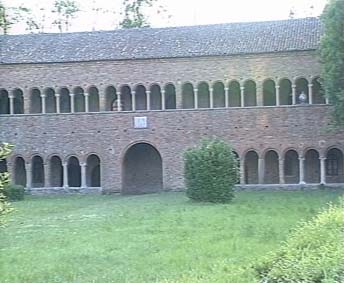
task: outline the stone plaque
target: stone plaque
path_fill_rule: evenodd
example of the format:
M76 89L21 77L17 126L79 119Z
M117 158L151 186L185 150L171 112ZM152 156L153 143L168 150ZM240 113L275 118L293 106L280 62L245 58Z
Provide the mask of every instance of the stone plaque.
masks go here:
M148 127L147 122L147 117L134 117L134 128L143 129L141 128L146 128Z

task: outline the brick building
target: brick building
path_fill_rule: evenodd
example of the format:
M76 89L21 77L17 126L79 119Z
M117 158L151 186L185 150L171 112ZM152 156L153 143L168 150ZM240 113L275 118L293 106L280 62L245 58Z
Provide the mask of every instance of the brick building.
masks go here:
M183 152L206 137L218 137L231 143L238 157L241 171L240 184L244 186L299 188L305 184L333 184L344 183L343 161L344 133L327 132L331 107L322 95L319 79L320 65L317 53L321 34L321 23L315 18L279 21L152 29L140 29L58 34L40 34L9 36L0 36L0 140L16 145L13 154L0 164L1 170L7 168L12 174L12 181L34 192L93 191L132 193L183 189Z

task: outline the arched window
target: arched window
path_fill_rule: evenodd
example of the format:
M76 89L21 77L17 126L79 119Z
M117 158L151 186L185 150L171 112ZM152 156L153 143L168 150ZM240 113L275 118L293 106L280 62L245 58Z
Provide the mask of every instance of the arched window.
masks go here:
M77 158L73 156L69 158L68 163L68 186L71 187L81 187L81 169L78 158Z
M221 82L216 82L213 86L213 100L214 108L225 107L225 93L224 84Z
M254 151L248 151L245 157L245 183L248 184L257 184L259 183L258 178L258 154Z
M130 87L126 85L125 85L121 87L120 96L121 94L121 102L123 111L132 111L132 95Z
M71 111L71 99L69 90L66 88L62 88L60 91L60 112L63 113L70 113Z
M24 100L23 91L20 89L15 89L13 93L14 95L14 114L23 114L24 112Z
M203 82L198 85L198 108L210 108L210 100L209 85L205 82Z
M41 93L39 89L35 88L31 90L30 99L30 113L42 113L42 104Z
M62 187L63 185L63 168L61 158L58 156L52 156L50 160L50 186L53 187Z
M75 112L85 112L85 99L84 92L83 88L79 87L75 87L73 92L74 94L74 106Z
M98 87L93 86L88 89L89 98L89 112L99 112L99 92L97 88Z
M295 83L296 87L296 101L297 99L298 103L301 103L300 98L300 96L303 92L306 96L306 101L304 102L309 102L308 82L305 78L298 78Z
M250 80L249 80L244 83L244 106L255 106L257 105L256 92L256 84L254 81Z
M185 109L191 109L195 108L194 91L193 85L190 83L185 83L182 88L182 108Z
M329 183L343 183L344 181L344 174L343 165L344 167L343 160L343 155L342 151L336 148L332 148L327 152L326 159L326 182Z
M0 89L0 114L10 114L10 103L8 91L4 89Z
M93 154L89 156L88 155L87 162L86 180L88 188L89 187L101 187L101 173L100 160L98 156Z
M147 101L146 88L142 85L138 85L136 88L136 95L135 93L136 101L136 110L146 110L147 108Z
M35 188L43 188L44 186L44 166L43 159L39 156L34 156L32 159L32 187Z
M16 157L14 164L14 183L17 185L21 185L25 187L26 187L26 181L27 183L26 174L26 168L24 159L21 157Z
M244 105L241 105L241 93L240 86L239 82L235 81L231 81L229 84L228 93L229 91L229 107L239 107Z
M172 84L167 84L165 87L165 108L168 109L176 109L176 93L175 86Z
M281 105L292 105L292 84L290 80L288 79L282 79L279 84L280 104Z
M265 162L264 171L264 183L267 184L279 184L279 163L278 154L273 150L269 150L265 155L265 159L264 164Z
M314 78L312 81L313 88L312 86L313 105L314 104L326 104L326 100L324 96L324 92L321 85L320 80L320 78Z
M155 84L151 86L150 91L150 109L153 110L161 110L162 108L162 103L161 90L159 85Z
M311 149L306 152L305 157L305 182L308 183L320 183L320 165L319 154L316 150L312 149Z
M284 175L285 183L290 184L297 184L300 182L299 173L299 158L298 153L294 150L288 150L285 155L284 162Z
M266 80L265 80L263 84L263 105L266 106L272 106L276 105L276 86L274 81L270 79Z
M54 89L50 88L46 88L44 92L46 96L46 113L56 113L57 109L56 104L56 100L55 93Z

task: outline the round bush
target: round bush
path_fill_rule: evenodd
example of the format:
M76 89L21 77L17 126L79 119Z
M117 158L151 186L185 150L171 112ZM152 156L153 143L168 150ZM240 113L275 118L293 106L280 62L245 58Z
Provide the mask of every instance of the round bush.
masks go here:
M239 171L238 166L238 161L230 145L220 140L204 140L199 147L187 150L184 155L184 174L187 196L191 199L199 201L216 202L222 203L229 202L234 196L233 189L238 180Z
M4 188L4 195L11 201L19 201L24 199L25 190L23 186L19 185L11 184Z
M288 238L287 240L278 251L272 253L259 263L254 266L260 280L259 282L270 283L290 282L291 283L344 283L344 211L344 199L338 206L332 205L326 210L319 214L312 220L308 222L300 224Z

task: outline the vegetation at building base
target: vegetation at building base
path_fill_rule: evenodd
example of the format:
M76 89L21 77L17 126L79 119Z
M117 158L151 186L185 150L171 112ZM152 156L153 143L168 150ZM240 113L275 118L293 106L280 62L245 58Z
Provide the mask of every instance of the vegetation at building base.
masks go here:
M281 248L269 256L262 262L254 267L260 276L261 282L268 283L290 282L291 283L307 282L326 283L344 283L344 198L341 203L337 205L330 205L328 209L319 214L310 221L300 224L288 238Z
M19 201L24 199L25 191L24 187L21 185L20 185L9 184L4 187L3 193L9 201Z
M190 202L184 193L166 193L137 196L74 196L26 197L24 201L11 203L16 210L8 216L6 228L1 231L0 248L0 283L44 283L48 282L79 283L147 282L170 283L199 283L220 282L251 283L256 282L256 275L251 266L270 251L277 249L286 238L290 230L301 220L309 220L329 202L337 202L340 192L327 191L287 192L238 192L230 204L217 204Z
M9 183L9 174L6 172L2 173L0 173L0 226L4 223L2 222L3 216L11 211L11 208L4 193L4 189ZM12 148L9 144L3 143L0 147L0 160L4 160L10 153Z
M321 41L320 49L322 72L323 86L330 103L334 105L333 118L334 124L338 127L344 127L344 37L343 33L344 27L344 1L340 0L330 0L326 7L322 16L322 20L324 28L324 34Z
M184 155L184 175L186 187L186 193L189 198L198 201L225 203L231 201L234 196L234 187L238 180L239 174L238 162L230 145L218 139L212 140L204 140L199 147L188 149Z

